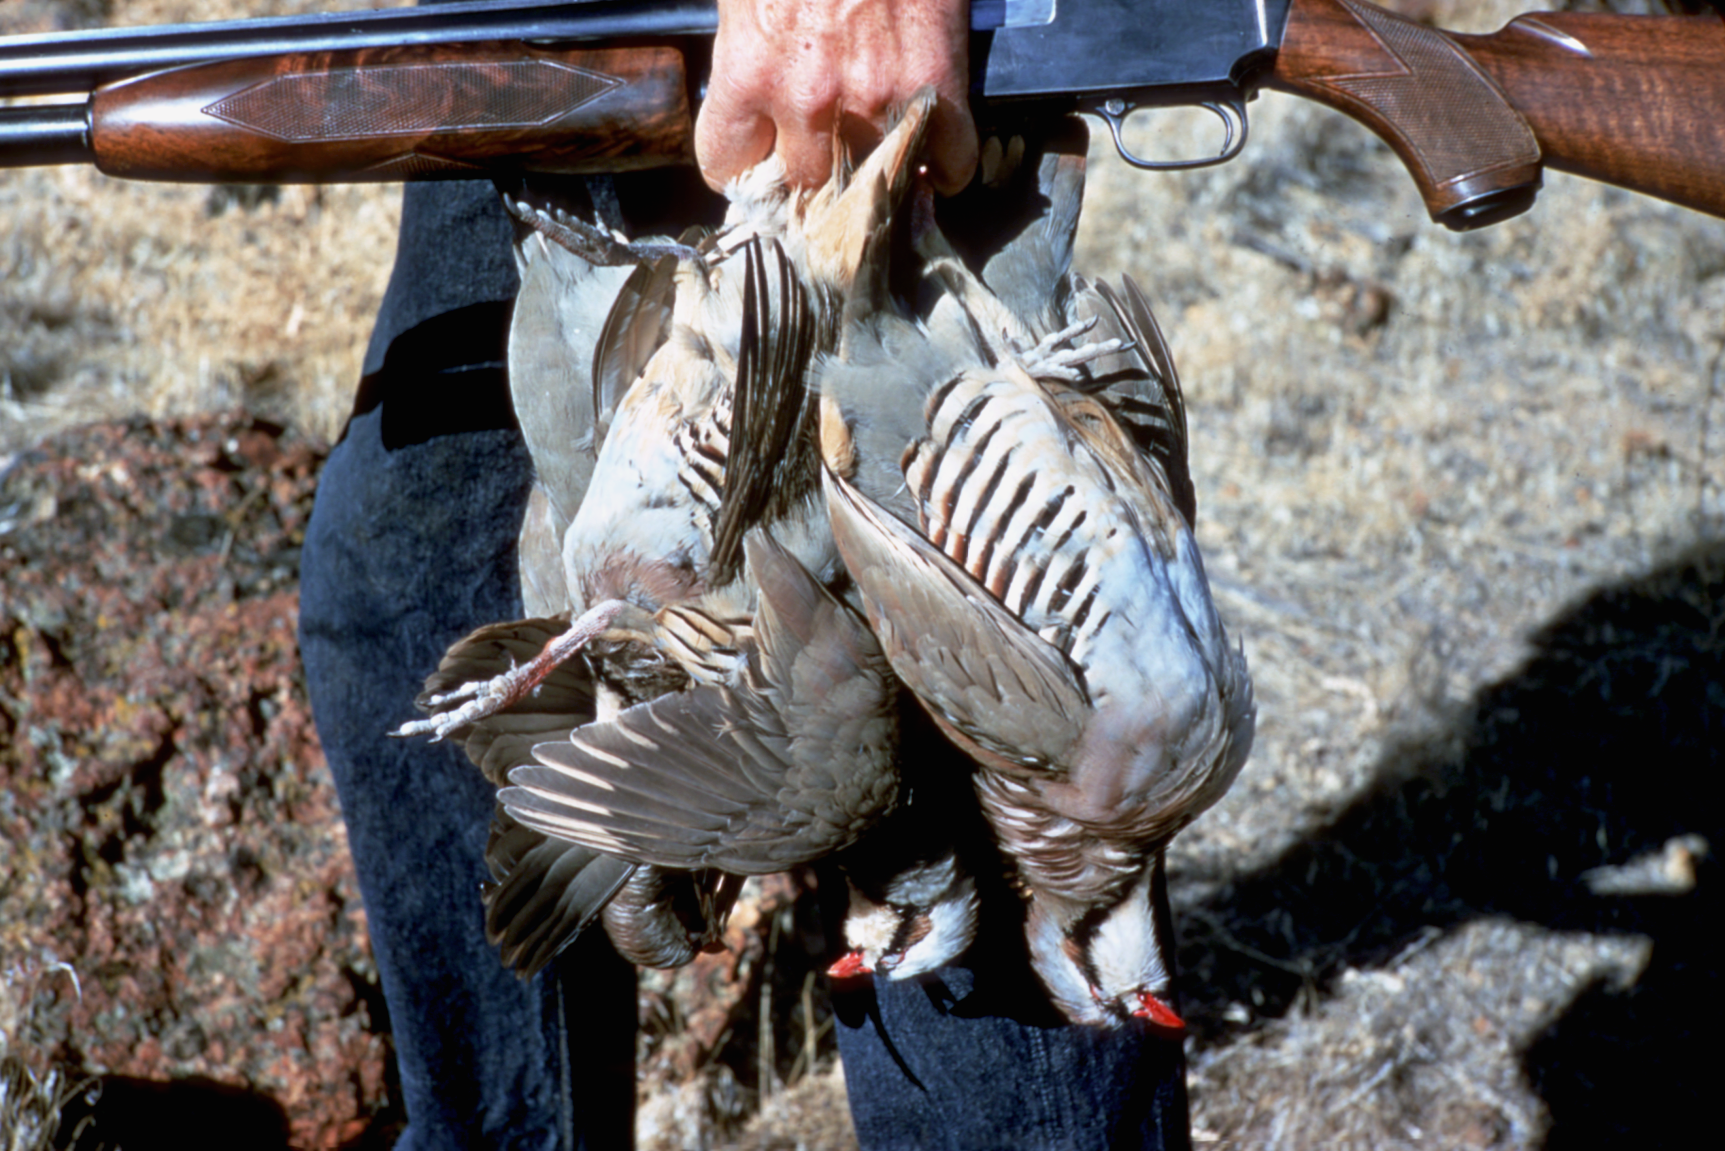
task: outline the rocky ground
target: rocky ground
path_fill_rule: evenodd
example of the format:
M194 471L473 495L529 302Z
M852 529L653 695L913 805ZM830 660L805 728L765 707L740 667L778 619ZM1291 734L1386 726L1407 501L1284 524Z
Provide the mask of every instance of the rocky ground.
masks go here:
M1092 276L1134 275L1154 300L1186 379L1203 543L1221 608L1252 662L1260 707L1258 747L1235 792L1177 843L1172 859L1199 1142L1292 1147L1683 1145L1702 1116L1703 1037L1718 1027L1717 960L1700 932L1718 917L1718 735L1725 727L1724 428L1725 222L1556 175L1529 216L1465 237L1431 226L1394 156L1360 128L1322 110L1263 97L1244 159L1203 173L1145 176L1096 151L1078 266ZM96 1073L129 1147L190 1137L159 1119L216 1107L267 1146L384 1145L392 1128L386 1030L331 796L291 652L295 550L320 447L335 431L388 263L395 198L389 190L140 188L73 170L0 175L0 415L0 1029L17 1060ZM842 1147L842 1099L789 885L765 888L736 925L733 951L679 977L643 981L643 1146ZM1404 6L1451 28L1490 30L1531 3L1429 0ZM186 15L119 1L77 9L117 23ZM4 15L63 14L72 6L33 3ZM1203 148L1202 124L1173 137Z
M168 1130L194 1143L233 1128L277 1145L336 1146L385 1102L386 1044L371 1014L381 1009L343 829L300 683L295 635L297 558L320 454L300 437L242 416L152 422L143 417L66 434L10 462L0 503L0 578L7 592L0 614L0 820L3 824L0 949L7 978L0 1009L9 1041L26 1040L60 1064L104 1075L102 1110L179 1116Z

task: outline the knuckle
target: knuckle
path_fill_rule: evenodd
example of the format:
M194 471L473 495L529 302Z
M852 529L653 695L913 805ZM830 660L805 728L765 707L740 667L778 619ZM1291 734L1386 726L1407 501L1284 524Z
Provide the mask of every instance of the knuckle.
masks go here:
M786 119L799 126L820 126L832 120L832 111L841 100L841 91L833 76L824 70L810 70L804 69L793 74L788 78L780 98L781 109Z

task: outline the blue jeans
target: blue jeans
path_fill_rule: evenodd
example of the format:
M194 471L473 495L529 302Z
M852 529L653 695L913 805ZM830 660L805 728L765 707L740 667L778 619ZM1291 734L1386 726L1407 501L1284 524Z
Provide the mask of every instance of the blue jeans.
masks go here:
M301 644L314 712L343 806L390 1020L409 1123L399 1148L626 1148L633 1133L634 974L593 931L530 983L509 974L484 938L478 885L487 878L483 855L493 803L490 787L457 749L384 735L415 713L410 702L448 644L477 625L520 616L514 550L531 468L508 411L501 358L514 277L506 223L489 184L410 186L404 209L402 243L352 421L325 468L301 563ZM1189 1145L1180 1047L1136 1030L1110 1032L1067 1026L1025 1008L1039 997L1018 949L983 949L980 972L955 966L926 981L893 983L835 995L839 1040L858 1134L865 1148L1184 1148Z

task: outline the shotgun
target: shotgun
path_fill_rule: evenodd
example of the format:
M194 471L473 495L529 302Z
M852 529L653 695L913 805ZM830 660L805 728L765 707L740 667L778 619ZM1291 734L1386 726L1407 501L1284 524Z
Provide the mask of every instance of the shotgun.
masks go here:
M1489 36L1445 33L1360 0L972 0L972 106L983 129L1079 110L1104 120L1123 159L1143 168L1196 167L1234 159L1247 141L1247 102L1264 87L1320 101L1367 125L1401 157L1435 221L1460 231L1495 223L1531 207L1545 165L1725 216L1725 17L1546 13L1524 14ZM585 173L693 163L692 128L717 17L712 0L496 0L394 10L0 37L0 98L76 95L77 100L0 105L0 167L87 162L116 177L169 181L257 183L390 181L532 173ZM1220 118L1224 143L1214 155L1170 162L1144 161L1125 144L1121 127L1139 108L1201 106Z

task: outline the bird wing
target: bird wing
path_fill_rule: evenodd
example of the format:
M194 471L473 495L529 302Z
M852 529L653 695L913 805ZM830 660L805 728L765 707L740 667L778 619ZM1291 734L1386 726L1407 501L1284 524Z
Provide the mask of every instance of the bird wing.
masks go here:
M591 388L588 398L595 423L591 450L595 457L619 402L671 332L676 283L677 259L669 255L635 266L624 280L600 330L591 360ZM582 378L572 374L568 379Z
M748 557L764 603L747 669L735 684L697 687L629 708L611 722L590 724L533 750L534 762L514 768L499 798L513 817L540 831L632 860L683 870L711 868L742 874L767 874L847 847L890 806L896 791L892 683L883 658L860 620L816 583L788 553L757 532L748 539Z
M781 246L775 241L751 240L746 244L741 334L724 483L708 564L707 584L716 587L730 582L741 566L743 536L751 525L783 513L811 488L814 469L808 423L811 409L805 375L816 346L817 326L807 295Z
M1118 337L1128 345L1122 350L1101 356L1085 366L1076 390L1103 402L1142 456L1165 483L1170 497L1190 528L1195 525L1196 499L1189 467L1187 425L1183 394L1168 345L1140 288L1130 277L1125 277L1123 294L1102 281L1092 285L1079 281L1068 308L1068 320L1096 319L1097 324L1085 337L1096 342Z
M596 266L532 228L518 239L516 251L522 284L513 309L507 354L512 402L538 476L547 489L560 526L566 526L579 507L590 480L597 449L592 394L585 388L568 386L571 380L585 380L592 372L600 318L615 310L630 273L629 268ZM539 219L531 210L515 201L511 207L524 222Z
M834 540L862 595L866 613L895 672L943 725L971 750L987 753L991 765L1015 774L1038 774L1050 770L1080 733L1090 703L1071 665L1058 650L1030 631L969 574L916 531L829 470L824 473Z
M755 651L746 671L751 697L768 705L790 735L790 768L780 802L801 809L816 826L858 830L889 809L897 793L898 776L894 763L898 735L897 710L898 685L877 639L861 617L822 586L788 550L758 528L744 540L749 572L759 591L754 627Z
M546 617L570 614L574 608L561 555L563 533L567 530L568 521L561 522L544 483L536 479L530 491L517 544L517 567L523 605L529 616Z

